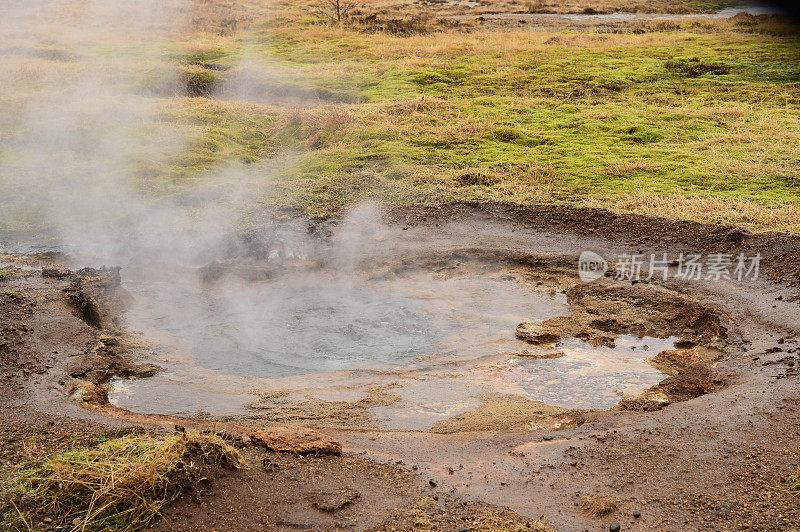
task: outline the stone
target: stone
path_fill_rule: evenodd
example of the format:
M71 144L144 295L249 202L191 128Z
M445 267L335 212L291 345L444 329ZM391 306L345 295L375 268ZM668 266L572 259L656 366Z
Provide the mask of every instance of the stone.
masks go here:
M78 290L71 296L74 304L78 311L80 318L88 324L95 327L100 328L102 324L102 318L99 306L96 300L91 296L82 291Z
M558 343L561 339L560 335L538 324L527 322L522 322L517 327L515 333L516 338L535 345L553 345Z
M252 443L262 446L270 450L280 452L287 452L297 454L313 454L342 455L342 444L331 437L309 428L289 426L282 427L272 427L252 432L249 436Z
M324 512L333 513L359 500L361 495L358 491L347 488L341 490L329 491L317 491L310 494L307 498L314 508Z
M619 532L621 529L621 525L618 523L611 523L613 524L609 525L609 531L612 532Z
M62 278L67 277L71 274L70 270L62 266L56 265L46 266L42 268L42 277L51 278Z
M120 344L118 338L117 338L109 336L105 337L100 337L100 342L106 347L118 347Z
M553 348L546 348L548 349L534 350L535 351L528 350L512 353L513 356L532 359L549 359L560 358L566 355L563 351Z

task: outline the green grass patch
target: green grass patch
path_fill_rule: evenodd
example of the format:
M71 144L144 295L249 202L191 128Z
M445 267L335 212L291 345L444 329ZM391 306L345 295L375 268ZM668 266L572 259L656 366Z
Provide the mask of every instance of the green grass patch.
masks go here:
M800 41L787 33L770 34L771 22L742 17L729 23L690 21L636 34L500 31L437 31L423 36L314 24L307 20L273 20L247 34L201 32L169 44L167 52L191 97L162 98L157 124L141 128L142 137L159 128L182 143L176 151L134 161L132 171L144 191L163 195L221 174L220 169L257 169L271 160L292 162L260 178L273 188L267 201L302 207L315 216L326 216L359 199L372 198L395 203L431 203L467 199L529 203L549 201L627 209L631 197L642 195L703 201L742 202L756 209L781 211L800 204ZM256 92L215 99L219 89L239 79ZM2 151L3 161L14 161L15 154ZM732 219L756 226L768 222ZM687 214L706 219L702 211Z

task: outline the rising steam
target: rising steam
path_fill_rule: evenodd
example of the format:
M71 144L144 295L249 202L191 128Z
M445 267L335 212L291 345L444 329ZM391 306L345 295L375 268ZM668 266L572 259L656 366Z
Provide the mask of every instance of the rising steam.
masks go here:
M169 97L184 93L177 66L165 52L165 42L183 23L188 7L178 0L168 2L99 0L65 2L42 0L4 7L5 22L0 27L0 64L7 80L0 86L2 149L0 153L0 195L4 209L0 222L0 233L17 242L27 240L39 246L56 247L81 256L111 257L122 261L134 259L188 261L218 246L240 221L245 207L258 198L267 168L216 168L193 181L191 189L178 183L160 183L157 168L186 148L179 132L161 115ZM244 91L238 82L233 91Z

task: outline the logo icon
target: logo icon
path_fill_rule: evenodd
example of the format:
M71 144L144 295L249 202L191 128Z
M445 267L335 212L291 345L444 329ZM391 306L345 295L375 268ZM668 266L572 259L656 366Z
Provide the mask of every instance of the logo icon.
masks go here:
M580 279L585 282L591 282L603 277L608 269L608 263L603 257L596 253L591 251L584 251L579 255L578 267L578 271Z

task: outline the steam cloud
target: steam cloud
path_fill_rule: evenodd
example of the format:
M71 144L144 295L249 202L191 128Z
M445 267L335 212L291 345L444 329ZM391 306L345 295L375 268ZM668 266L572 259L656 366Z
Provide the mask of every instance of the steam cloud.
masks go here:
M8 79L0 87L0 207L0 236L19 252L23 242L36 249L59 249L76 258L73 267L106 264L122 265L126 284L140 302L128 315L129 325L151 329L154 323L185 339L209 334L203 347L215 361L245 353L278 352L281 359L289 329L281 319L308 313L328 313L328 309L343 309L348 323L331 322L329 338L318 351L351 338L359 346L375 324L356 326L371 316L365 302L373 304L372 314L396 315L390 301L351 287L348 277L373 244L388 235L376 205L363 205L353 210L327 246L306 234L307 225L299 221L280 225L250 210L265 191L271 169L266 165L217 167L186 186L166 186L147 172L187 149L171 122L159 116L170 98L183 93L177 65L164 54L164 44L187 9L179 2L89 0L68 2L41 0L11 7L0 30L0 64ZM324 279L309 269L282 279L275 290L263 290L224 276L210 287L192 266L212 266L219 257L279 267L288 261L301 262L312 254L338 269L337 277ZM229 85L219 88L219 97L264 102L277 95L265 78L275 79L275 71L248 57L231 73ZM292 311L285 303L292 296L299 301ZM218 341L235 335L235 347ZM264 330L266 322L273 323L272 333ZM319 300L329 304L320 311Z
M167 97L183 92L176 66L164 53L165 40L180 27L189 10L181 1L115 0L71 1L39 0L4 6L4 21L0 26L0 67L7 78L0 86L0 206L0 240L59 248L83 257L103 257L124 262L128 260L190 261L220 246L244 214L244 209L261 194L268 168L219 167L196 180L191 188L161 183L147 172L187 148L175 128L160 116ZM238 80L233 92L244 91Z

